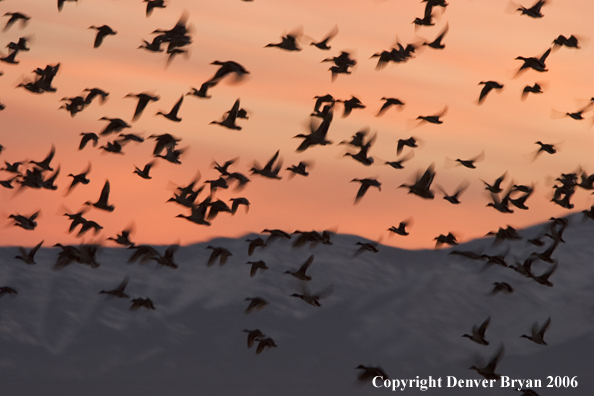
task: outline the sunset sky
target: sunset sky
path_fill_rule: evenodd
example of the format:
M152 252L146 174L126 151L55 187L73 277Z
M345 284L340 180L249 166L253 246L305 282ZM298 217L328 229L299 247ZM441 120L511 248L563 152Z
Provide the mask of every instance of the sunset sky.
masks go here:
M143 1L80 0L66 3L59 13L55 1L7 0L0 2L0 15L18 11L32 17L25 27L18 23L0 34L0 48L24 36L29 38L31 50L17 54L18 65L0 63L0 102L7 106L0 114L0 161L41 161L55 144L54 168L61 167L57 191L0 188L0 244L32 246L44 239L44 246L104 241L134 224L133 242L154 244L191 243L221 236L235 237L269 228L280 228L286 231L330 229L405 248L433 248L435 236L452 232L462 241L480 237L508 224L518 229L572 212L551 202L555 177L583 168L586 173L594 173L592 111L583 114L586 120L577 121L561 115L583 108L594 94L592 27L594 3L582 0L549 1L541 8L545 18L533 19L514 11L520 6L510 1L455 0L446 8L435 7L435 26L415 28L411 21L423 15L425 4L415 0L355 2L305 0L300 2L257 0L252 2L169 0L165 9L155 9L147 19ZM100 132L107 124L100 117L122 118L130 124L137 101L124 95L149 91L160 96L126 132L143 135L169 133L182 139L178 147L187 147L180 166L158 159L150 180L143 180L132 172L152 160L153 140L125 145L123 155L104 153L90 145L79 152L80 132ZM229 169L249 176L251 181L242 191L219 190L215 197L230 203L229 198L246 197L252 203L247 214L242 206L234 216L221 212L208 228L174 216L189 213L189 209L167 202L176 187L188 184L200 172L200 183L220 177L212 167L213 159L220 163L236 157L240 159ZM334 144L295 152L301 141L292 137L307 132L315 96L327 94L339 99L359 98L367 107L341 119L343 105L337 102L328 137ZM143 40L152 41L154 29L171 29L185 11L188 15L192 38L188 56L179 55L166 67L167 54L137 49ZM510 183L535 185L535 193L527 200L528 210L504 215L485 205L491 200L480 179L491 183L507 170L504 188ZM179 112L180 124L155 115L157 111L168 112L181 96L211 78L217 70L212 61L237 61L251 73L246 79L234 85L229 77L209 91L210 100L186 96ZM96 201L106 180L110 180L112 213L92 208L83 216L105 227L98 236L68 234L69 220L62 214L79 212L85 201ZM377 71L372 55L395 45L431 41L449 24L443 51L421 47L412 59ZM547 57L548 73L529 70L514 79L522 62L515 57L540 57L558 35L578 36L582 49L558 48ZM367 126L378 137L368 154L375 158L374 165L366 167L343 154L357 151L337 144ZM58 92L37 95L15 86L33 76L32 70L59 63L61 68L53 83ZM74 117L60 108L60 98L80 95L84 89L97 87L111 93L103 106L97 100ZM423 200L398 187L435 163L434 200ZM396 141L414 136L423 141L401 171L383 164L385 160L396 160ZM278 149L283 160L282 181L249 175L254 160L264 165ZM340 75L332 83L328 63L319 62L346 50L358 61L351 75ZM241 132L208 123L221 119L238 97L251 119L238 121ZM303 32L300 53L263 47L300 28ZM34 232L15 227L7 217L12 214L29 215L41 209ZM471 183L457 207L442 199L437 183L451 193L465 180ZM353 204L360 184L351 182L352 178L378 178L382 192L372 187L358 204ZM90 184L78 186L65 198L71 178L66 175L81 173L91 161ZM572 200L574 211L588 210L594 201L589 191L578 189ZM315 163L308 177L290 177L285 168L303 160ZM107 24L118 33L107 37L99 48L92 48L96 31L87 27ZM491 92L480 107L477 102L483 80L504 83L502 92ZM384 97L396 97L406 104L401 111L393 109L376 118ZM469 159L484 151L484 157L475 170L453 165L453 158ZM387 229L411 217L410 236L389 236ZM326 52L308 44L320 40L336 26L339 32ZM537 140L558 145L556 155L543 154L533 161ZM438 114L447 105L442 125L418 124L416 116ZM540 82L545 93L519 100L524 86ZM0 181L13 177L8 172L0 171ZM115 139L116 134L100 140L100 146ZM208 186L197 200L206 198Z

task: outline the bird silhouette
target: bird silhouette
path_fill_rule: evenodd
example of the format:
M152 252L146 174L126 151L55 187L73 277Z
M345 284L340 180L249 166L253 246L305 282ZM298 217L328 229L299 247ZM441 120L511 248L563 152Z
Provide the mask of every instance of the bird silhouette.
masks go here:
M94 48L98 48L102 43L105 37L109 35L113 35L117 34L117 32L107 25L98 26L94 26L94 25L89 27L89 29L93 29L97 30L96 39L95 37L94 44Z

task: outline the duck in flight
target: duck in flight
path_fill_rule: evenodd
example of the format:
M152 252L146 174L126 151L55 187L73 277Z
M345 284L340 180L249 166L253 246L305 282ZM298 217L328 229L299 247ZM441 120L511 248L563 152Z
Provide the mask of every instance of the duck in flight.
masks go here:
M444 49L446 45L442 43L443 38L448 31L449 27L447 23L444 29L440 34L434 41L429 43L427 42L423 42L423 44L422 44L434 49Z
M124 291L129 281L129 277L127 275L122 282L114 289L110 290L102 290L97 294L107 294L109 298L111 296L119 298L124 298L128 299L129 297Z
M434 164L431 164L423 174L424 175L417 174L416 181L412 184L403 184L398 187L400 188L405 187L409 189L409 194L414 194L419 196L425 199L434 199L434 193L430 188L436 173L435 174L434 168Z
M383 97L379 100L381 100L385 101L381 108L376 116L376 117L380 117L382 115L390 108L394 106L399 106L400 110L405 103L400 100L396 98L391 98Z
M133 116L132 121L137 121L148 104L150 102L159 101L160 97L156 95L152 95L148 93L145 92L137 94L130 93L125 96L125 98L130 97L138 98L138 102Z
M314 42L310 43L310 47L312 45L322 50L330 50L331 48L332 47L328 46L328 42L334 38L338 32L338 26L335 26L326 36L324 39L318 42Z
M278 150L263 168L259 168L259 166L256 162L251 169L252 174L258 174L264 177L274 179L280 180L282 178L278 174L282 167L282 160L279 160L276 166L273 165L277 160L279 156L280 150Z
M551 319L550 316L540 328L537 321L534 323L531 329L531 335L521 335L520 338L526 338L538 344L547 345L547 344L544 340L544 335L551 323Z
M44 241L42 241L38 244L28 252L27 252L25 248L21 247L19 247L20 255L15 256L16 259L20 259L22 261L26 264L32 265L36 264L35 259L35 255L42 245Z
M94 26L94 25L89 27L89 29L93 29L97 30L96 39L95 37L94 44L94 48L98 48L102 43L105 37L109 35L113 35L117 34L117 32L107 25L98 26Z
M434 124L442 124L443 122L440 118L447 114L448 106L446 105L441 113L435 115L425 116L418 116L417 119L422 121L419 123L428 122Z
M5 26L3 30L4 31L6 31L19 20L21 22L21 26L24 27L30 19L30 17L22 13L18 12L8 12L3 15L6 16L10 16L10 17Z
M209 124L217 124L232 130L241 130L243 127L236 125L236 121L240 108L240 99L237 99L233 106L231 110L226 113L223 117L222 121L213 121Z
M456 159L455 161L459 163L461 165L468 168L472 169L476 169L476 167L474 163L478 161L482 161L484 158L484 151L472 158L467 160Z
M482 89L479 97L478 102L479 105L483 103L486 98L487 95L490 91L494 89L499 90L503 89L504 85L499 83L495 81L489 80L491 81L482 81L478 84L480 85L484 85Z
M538 0L532 7L528 8L524 7L525 6L521 6L516 10L521 12L521 15L526 15L532 18L539 19L537 18L541 18L544 16L541 12L541 9L544 4L546 4L546 0Z
M183 94L170 111L170 112L166 114L160 111L155 114L157 115L161 115L170 120L174 122L180 122L182 119L178 117L178 112L183 101L184 96Z
M545 72L547 71L545 62L551 51L551 48L548 48L539 58L533 57L528 57L528 58L520 56L516 57L515 60L521 60L524 62L520 68L517 72L515 76L517 76L524 70L530 68L538 72Z
M410 221L403 221L399 223L398 227L392 226L388 229L389 232L397 234L403 236L409 235L409 232L404 228L410 224Z
M504 346L502 345L497 353L485 367L479 367L474 365L469 368L470 369L477 371L478 374L489 380L499 380L502 376L494 372L495 371L504 354Z
M314 259L314 255L311 255L306 261L298 270L294 271L290 271L288 270L284 272L284 273L292 275L298 279L306 282L312 280L311 276L307 275L306 273L308 269L312 263Z
M361 183L361 185L357 193L354 204L357 204L367 192L368 191L370 187L374 187L378 188L379 191L381 191L381 184L377 179L369 178L366 178L362 179L354 179L350 181L353 182L357 182Z
M84 205L91 205L99 209L105 210L106 211L111 212L116 208L112 205L108 204L109 195L110 191L110 184L107 179L102 190L99 198L97 202L93 203L89 201L85 202Z
M446 191L440 185L436 185L444 195L444 199L453 204L460 204L459 197L468 187L471 184L467 181L465 181L458 187L454 194L450 195L448 195Z
M302 50L298 42L302 34L298 31L291 33L281 37L281 43L271 43L266 45L265 48L270 47L276 47L283 50L288 51L300 51Z
M491 317L490 316L478 327L474 324L472 328L472 335L467 334L463 334L462 337L465 337L481 345L489 345L489 342L485 338L485 333L488 326L490 322Z
M533 83L535 84L531 86L528 85L524 87L521 96L521 100L524 101L527 97L529 93L531 93L538 94L543 93L541 85L537 83Z

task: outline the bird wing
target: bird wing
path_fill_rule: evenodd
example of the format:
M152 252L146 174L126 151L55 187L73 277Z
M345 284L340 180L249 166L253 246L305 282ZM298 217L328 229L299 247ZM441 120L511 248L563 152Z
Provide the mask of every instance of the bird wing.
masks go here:
M106 180L106 181L100 195L99 202L103 202L106 204L107 204L109 196L110 190L110 184L108 180Z
M272 170L272 167L274 163L277 159L279 155L280 151L281 150L277 150L277 151L269 161L264 167L263 169L266 169L270 171ZM238 104L238 102L235 103Z
M175 105L173 107L170 113L171 114L176 117L184 98L184 95L182 95Z

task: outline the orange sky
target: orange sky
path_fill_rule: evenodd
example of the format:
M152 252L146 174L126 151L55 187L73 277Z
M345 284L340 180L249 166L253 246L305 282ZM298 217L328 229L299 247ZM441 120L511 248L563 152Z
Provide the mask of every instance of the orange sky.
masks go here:
M424 4L414 1L337 2L239 1L174 1L145 18L143 2L111 2L88 0L66 4L59 14L54 2L6 0L0 3L0 13L20 11L33 17L24 29L19 24L0 34L2 47L24 35L31 38L31 51L18 54L19 65L0 64L0 101L7 106L1 114L0 161L43 160L53 143L57 148L53 166L61 165L57 191L0 191L0 245L26 245L82 242L66 232L70 224L62 213L79 211L83 202L96 200L106 179L110 180L114 213L91 209L84 217L105 227L95 239L88 233L84 242L105 240L133 222L135 243L189 243L219 236L233 237L268 228L281 228L287 231L332 228L395 246L411 248L432 248L434 236L452 231L462 240L479 237L500 226L524 227L569 212L551 203L553 178L581 167L594 173L589 147L593 144L591 121L551 118L552 108L566 113L578 110L592 95L593 48L589 43L594 3L571 0L544 5L539 21L518 14L511 2L455 1L444 10L437 9L436 26L415 29L412 20L423 14ZM199 170L203 181L219 177L210 163L240 157L232 169L248 175L254 159L263 165L279 148L286 167L305 159L316 162L310 176L270 180L255 176L244 191L219 191L216 198L247 197L252 204L248 215L241 208L235 216L221 213L208 228L174 217L189 210L166 201L176 186L188 183ZM179 166L159 160L149 181L131 173L151 160L153 142L127 144L124 156L104 154L90 147L77 151L80 132L99 132L106 124L99 117L120 117L130 123L136 103L125 94L152 90L162 98L149 106L129 131L147 135L168 132L183 139L179 146L188 148ZM315 96L328 93L343 100L355 94L367 107L341 119L342 107L339 103L328 136L334 145L294 152L300 141L291 137L306 131ZM156 28L171 29L185 9L189 15L193 41L189 57L179 56L165 69L165 55L136 49ZM479 179L491 182L505 171L516 183L537 185L535 193L528 201L529 210L504 215L484 206L490 201ZM213 60L236 60L251 72L241 84L220 83L210 91L212 99L185 98L180 111L181 124L153 115L160 110L168 111L183 93L209 79L216 70ZM436 200L427 201L396 188L432 163L437 167L435 182L451 192L464 180L471 182L458 207L447 203L436 190ZM376 71L372 53L389 49L398 38L402 44L435 38L449 24L444 50L421 49L414 59ZM530 70L517 78L511 78L522 63L513 59L518 56L540 56L559 34L579 36L584 47L578 50L562 48L548 56L546 74ZM376 164L368 168L346 157L344 147L335 144L368 126L379 135L369 154L376 157ZM35 68L60 62L62 67L54 82L58 92L35 95L16 87ZM104 106L95 102L73 118L60 108L62 97L79 95L84 88L99 87L111 93ZM382 165L381 159L395 160L396 140L413 135L425 142L401 171ZM250 120L240 120L243 131L231 131L209 123L230 109L237 97L250 113ZM340 50L350 50L358 62L351 75L341 75L332 83L325 58L338 55ZM303 51L294 53L263 47L298 27L304 29ZM37 230L28 231L12 226L8 214L30 214L41 209ZM358 205L352 205L359 185L352 178L378 177L383 191L371 189ZM70 180L66 175L83 171L91 161L90 185L77 187L68 197L63 197ZM536 140L559 144L559 153L529 162ZM470 158L484 150L485 158L475 170L449 166L446 158ZM383 96L397 97L407 104L401 112L390 110L382 117L375 117ZM491 93L481 107L476 104L483 80L497 80L505 85L504 91ZM101 48L93 49L94 32L88 26L107 24L119 33L106 38ZM415 117L438 113L446 104L450 107L442 125L416 125ZM388 237L387 228L411 216L414 220L408 237ZM319 40L337 24L339 31L327 52L309 46L310 37ZM544 94L520 101L521 88L538 80L548 83ZM592 201L587 191L579 190L572 199L576 211L591 207ZM1 170L2 181L11 175Z

